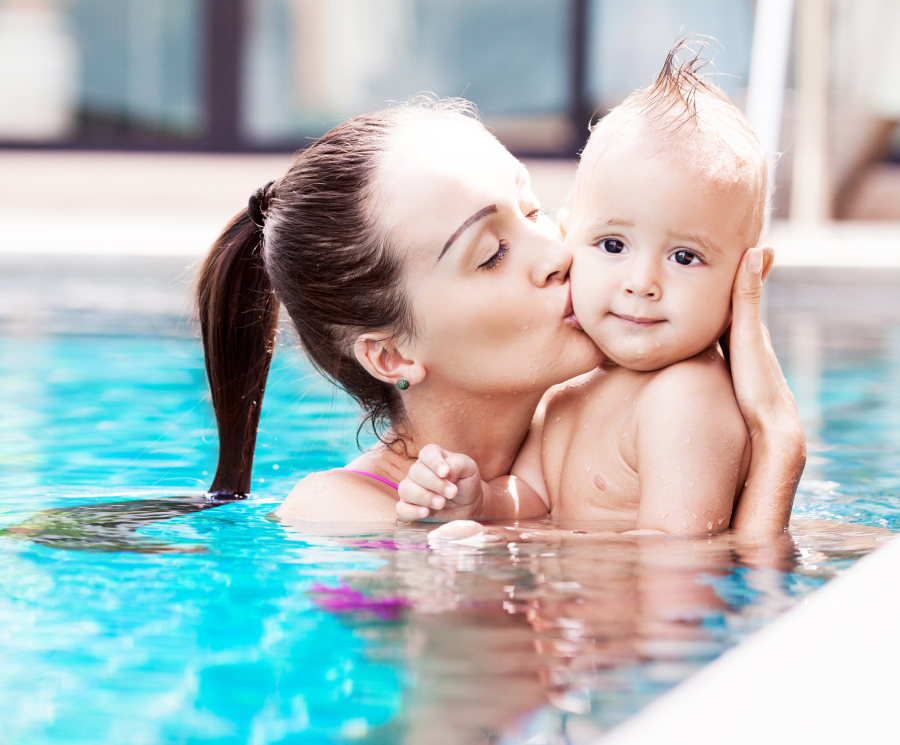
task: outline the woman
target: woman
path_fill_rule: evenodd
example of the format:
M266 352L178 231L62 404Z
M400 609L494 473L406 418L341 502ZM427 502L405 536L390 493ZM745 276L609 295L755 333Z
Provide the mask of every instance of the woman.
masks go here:
M406 105L348 120L297 155L287 175L259 190L218 239L202 268L198 296L207 367L220 432L220 459L211 492L236 495L248 493L256 430L274 340L279 301L285 305L312 364L361 403L366 421L382 431L381 443L342 469L310 475L298 484L278 510L279 516L318 521L394 521L397 486L427 442L473 457L486 481L508 474L542 395L549 387L594 368L601 354L579 328L572 314L568 278L571 256L532 192L526 170L459 102L445 100ZM786 526L797 483L805 461L805 444L795 406L758 318L761 276L748 273L746 258L736 282L731 352L736 393L752 439L753 457L748 484L731 520L734 528L778 532ZM539 513L542 508L525 498L520 506L522 518Z

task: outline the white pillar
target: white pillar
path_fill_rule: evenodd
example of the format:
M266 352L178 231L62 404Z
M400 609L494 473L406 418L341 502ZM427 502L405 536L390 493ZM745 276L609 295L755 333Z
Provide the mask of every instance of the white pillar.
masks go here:
M832 198L828 160L827 134L829 74L829 0L797 0L795 75L796 80L795 119L793 138L793 171L791 197L791 220L800 225L817 227L830 219Z
M747 97L746 115L767 154L773 155L779 152L783 110L788 66L792 41L791 34L794 11L794 0L757 0ZM774 189L775 159L770 157L769 188Z

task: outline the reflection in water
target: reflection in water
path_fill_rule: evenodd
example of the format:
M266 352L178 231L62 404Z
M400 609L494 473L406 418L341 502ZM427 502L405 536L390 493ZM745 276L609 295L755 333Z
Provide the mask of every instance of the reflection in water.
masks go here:
M378 569L361 569L306 584L301 592L321 612L339 621L353 636L365 641L369 665L395 667L404 681L398 715L379 727L346 730L357 742L450 745L473 743L587 743L618 723L772 618L892 534L874 527L813 520L796 521L789 532L772 541L725 534L708 538L616 535L605 525L560 525L547 520L506 527L516 542L479 548L457 545L427 546L427 527L349 526L335 534L334 526L281 524L275 531L283 558L293 556L292 541L304 542L303 557L317 533L330 532L326 541L370 556L383 563ZM46 511L5 531L6 536L64 549L152 554L205 553L206 546L153 540L135 533L151 523L205 511L222 503L199 495L90 504ZM365 673L346 670L348 690L361 701L379 701L386 692L365 687Z
M201 545L193 545L150 541L136 534L137 530L152 523L209 509L234 500L219 500L200 495L86 504L43 511L21 524L0 531L0 535L26 538L37 543L61 549L108 552L167 553L203 553L206 549Z
M423 550L421 529L399 530L393 551L377 551L388 564L374 575L345 578L355 600L343 609L333 609L351 625L358 625L363 614L376 615L383 603L406 604L402 627L403 664L408 680L400 716L386 729L372 730L367 741L417 743L578 743L591 741L793 604L801 597L891 535L880 529L822 521L800 521L777 540L758 540L726 534L709 538L619 536L590 532L580 535L539 525L529 541L483 548L443 545L434 550ZM377 627L367 624L374 655L383 653ZM346 538L340 541L348 546L373 543Z

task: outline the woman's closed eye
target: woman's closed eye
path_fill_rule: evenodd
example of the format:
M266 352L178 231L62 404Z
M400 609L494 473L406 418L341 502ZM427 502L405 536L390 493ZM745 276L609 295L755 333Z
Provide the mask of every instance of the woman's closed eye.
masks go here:
M671 260L681 265L686 266L698 265L703 263L699 256L691 250L681 249L672 254L670 257Z
M486 261L479 265L480 269L492 270L496 267L509 251L509 242L506 240L501 240L497 251Z
M537 219L541 217L549 214L549 211L546 209L539 208L532 211L525 216L532 221L537 221Z

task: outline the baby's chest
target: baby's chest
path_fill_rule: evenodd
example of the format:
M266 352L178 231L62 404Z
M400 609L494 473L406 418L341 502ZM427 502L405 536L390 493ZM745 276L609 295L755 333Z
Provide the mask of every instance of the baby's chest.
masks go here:
M603 518L610 513L636 512L640 493L638 475L634 467L634 452L632 440L631 406L601 406L593 412L594 406L586 406L578 410L558 413L545 427L544 467L551 499L551 511L556 516L583 519L591 517Z

